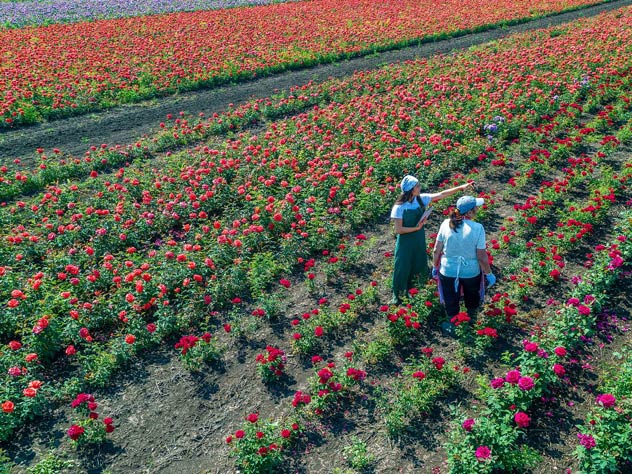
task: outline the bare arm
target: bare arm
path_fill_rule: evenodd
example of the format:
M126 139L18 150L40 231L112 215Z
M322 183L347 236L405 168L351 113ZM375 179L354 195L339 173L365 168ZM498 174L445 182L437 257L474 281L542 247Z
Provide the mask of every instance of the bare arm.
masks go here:
M464 191L469 187L474 186L474 182L470 182L465 184L442 191L438 193L430 194L431 200L433 202L443 199L450 196L460 191Z
M485 275L491 273L491 267L489 263L487 252L485 249L478 249L476 250L477 254L477 258L479 263L482 270Z
M433 253L433 267L439 269L440 265L440 260L443 250L443 242L439 241L436 241Z
M424 226L425 220L420 220L415 227L405 227L402 225L403 221L401 218L394 218L394 229L396 234L405 234L415 232L419 230Z

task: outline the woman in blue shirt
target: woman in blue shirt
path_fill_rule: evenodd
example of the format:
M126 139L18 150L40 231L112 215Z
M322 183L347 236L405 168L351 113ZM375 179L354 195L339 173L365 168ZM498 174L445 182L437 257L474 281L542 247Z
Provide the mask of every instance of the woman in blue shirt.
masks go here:
M497 280L491 271L486 248L485 230L481 224L474 221L478 208L484 204L484 199L468 196L463 196L457 201L455 209L451 212L450 217L442 223L436 239L433 255L433 278L438 276L440 299L445 306L447 317L451 319L460 312L460 297L462 293L467 312L470 318L474 318L477 309L483 299L485 286L483 275L490 287ZM451 333L454 327L449 324L443 324L444 329Z

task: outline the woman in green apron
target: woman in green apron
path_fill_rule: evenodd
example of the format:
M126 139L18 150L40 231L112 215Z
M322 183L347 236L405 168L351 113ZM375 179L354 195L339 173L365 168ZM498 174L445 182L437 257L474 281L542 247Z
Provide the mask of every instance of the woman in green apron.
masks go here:
M392 209L390 218L394 221L394 229L397 236L395 251L395 260L392 286L393 290L393 297L390 304L401 304L401 298L407 294L408 290L426 282L428 278L428 267L426 243L423 227L427 217L423 219L424 212L430 203L450 196L474 184L469 183L436 193L421 193L419 181L414 176L406 175L400 185L402 192Z

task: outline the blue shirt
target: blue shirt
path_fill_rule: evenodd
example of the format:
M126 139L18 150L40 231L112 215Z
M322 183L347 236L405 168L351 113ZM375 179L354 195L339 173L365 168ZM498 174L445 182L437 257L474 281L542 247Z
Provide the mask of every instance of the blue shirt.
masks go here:
M481 271L477 256L477 249L486 249L484 228L481 224L470 220L464 219L462 224L455 233L449 226L450 219L446 219L441 225L439 232L436 239L436 243L443 242L443 250L440 262L440 273L447 277L472 278L477 276Z

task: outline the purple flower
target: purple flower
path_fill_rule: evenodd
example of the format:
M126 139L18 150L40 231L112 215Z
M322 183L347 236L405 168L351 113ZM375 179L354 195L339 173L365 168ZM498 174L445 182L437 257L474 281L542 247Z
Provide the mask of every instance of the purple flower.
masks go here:
M497 389L503 386L505 382L506 381L502 378L496 378L492 380L490 385L493 389Z
M29 25L34 26L52 23L73 23L92 20L131 17L147 15L186 11L211 10L253 5L264 5L274 3L275 0L112 0L83 0L79 2L72 0L48 0L44 1L24 1L0 2L0 25L17 28Z

